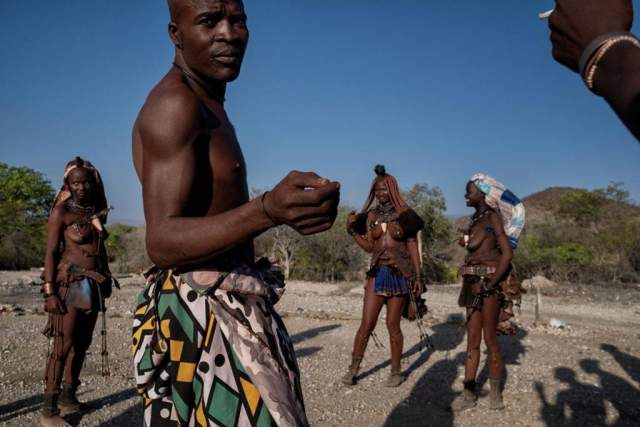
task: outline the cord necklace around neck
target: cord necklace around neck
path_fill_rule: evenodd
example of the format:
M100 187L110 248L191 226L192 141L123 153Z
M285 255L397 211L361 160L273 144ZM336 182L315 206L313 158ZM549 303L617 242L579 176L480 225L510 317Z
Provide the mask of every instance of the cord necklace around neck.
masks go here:
M395 218L395 209L392 203L387 204L389 205L384 205L378 204L376 209L378 216L377 222L383 222L387 223L392 222Z
M95 211L95 207L93 206L86 206L82 205L77 202L72 198L67 199L67 205L71 211L78 213L80 213L89 216L87 215L92 215Z
M479 212L474 213L471 218L469 229L481 219L485 216L487 215L487 213L491 211L491 207L486 207L485 209L478 213Z

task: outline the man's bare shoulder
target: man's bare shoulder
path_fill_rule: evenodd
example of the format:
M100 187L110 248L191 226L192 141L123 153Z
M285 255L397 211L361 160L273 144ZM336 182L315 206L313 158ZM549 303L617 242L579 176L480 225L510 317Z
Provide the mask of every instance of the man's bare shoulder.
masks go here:
M190 142L202 128L202 120L198 98L184 82L178 77L169 73L153 88L143 106L135 123L134 128L144 146L154 147L168 144L172 146L181 145Z

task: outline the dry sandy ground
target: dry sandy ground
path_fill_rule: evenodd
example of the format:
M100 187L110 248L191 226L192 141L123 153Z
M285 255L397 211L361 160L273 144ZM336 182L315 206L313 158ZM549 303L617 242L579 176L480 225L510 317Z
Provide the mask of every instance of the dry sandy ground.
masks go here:
M339 381L349 362L352 339L358 326L362 301L361 285L355 284L323 284L292 282L279 306L294 341L299 360L309 420L313 426L475 426L640 425L640 346L638 324L640 317L640 286L564 287L548 292L543 298L542 313L544 322L556 317L567 323L568 328L559 329L533 324L534 296L528 294L524 300L520 331L516 336L500 338L506 364L505 401L507 408L504 412L488 411L488 385L486 369L481 367L479 382L484 387L477 408L453 415L447 407L460 391L464 348L461 311L455 304L458 286L431 286L428 295L430 311L427 322L436 351L419 352L416 345L418 334L415 324L403 322L406 352L403 365L408 375L407 381L396 390L383 387L389 369L388 338L382 317L376 331L386 348L369 347L357 387L342 386ZM41 400L42 378L47 342L40 332L45 322L37 287L15 284L27 274L0 274L0 304L18 304L24 311L0 311L0 424L14 426L35 425ZM133 388L129 348L132 304L142 285L138 277L123 280L123 290L115 291L109 305L108 318L112 376L100 377L99 339L95 339L83 373L82 399L90 402L96 408L89 412L66 415L67 421L73 425L98 425L119 426L140 425L140 402Z

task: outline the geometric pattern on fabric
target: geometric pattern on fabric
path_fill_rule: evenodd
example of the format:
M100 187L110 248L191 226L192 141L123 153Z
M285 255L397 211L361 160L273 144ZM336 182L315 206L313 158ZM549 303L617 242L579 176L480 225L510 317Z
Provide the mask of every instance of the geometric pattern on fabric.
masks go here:
M132 347L138 388L144 399L144 424L151 427L176 426L246 426L265 427L275 425L269 411L260 394L221 329L218 320L210 308L208 298L179 283L179 277L168 272L146 287L138 300L138 306L135 310Z

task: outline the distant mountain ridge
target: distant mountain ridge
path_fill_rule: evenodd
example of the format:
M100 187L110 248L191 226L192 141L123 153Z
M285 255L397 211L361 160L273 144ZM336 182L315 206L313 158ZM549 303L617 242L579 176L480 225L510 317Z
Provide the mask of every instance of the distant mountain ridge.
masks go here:
M579 192L590 191L585 189L569 187L551 187L531 194L522 199L525 206L527 219L527 223L538 222L546 218L550 215L555 216L559 214L559 210L565 197L573 193ZM603 213L598 221L608 225L614 222L640 216L640 207L628 202L614 200L610 198L603 198L601 208Z

